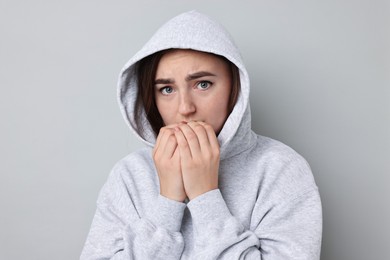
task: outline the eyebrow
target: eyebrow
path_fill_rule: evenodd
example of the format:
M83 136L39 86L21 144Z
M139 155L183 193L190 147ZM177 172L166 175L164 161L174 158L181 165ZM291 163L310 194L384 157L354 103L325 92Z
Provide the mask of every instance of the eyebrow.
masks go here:
M156 79L154 82L155 85L160 84L170 84L174 83L174 80L172 79Z
M201 71L190 74L184 79L187 81L189 81L200 78L207 76L216 76L215 74L205 71ZM154 82L155 86L157 84L173 84L175 81L173 79L169 78L165 79L156 79Z
M216 76L215 74L205 71L201 71L199 72L195 72L197 73L190 74L186 77L186 81L190 81L196 79L207 76Z

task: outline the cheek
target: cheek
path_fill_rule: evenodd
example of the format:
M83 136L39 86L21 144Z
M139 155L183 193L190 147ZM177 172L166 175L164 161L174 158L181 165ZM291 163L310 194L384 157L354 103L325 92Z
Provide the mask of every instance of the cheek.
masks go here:
M215 122L218 122L218 125L216 126L218 129L218 131L220 131L226 120L229 115L228 113L229 109L230 89L231 88L226 88L219 96L217 100L221 102L215 102L215 106L216 106L214 111L218 111L219 112L215 114ZM229 82L225 83L228 84L229 84Z
M167 103L163 102L158 102L156 99L156 105L159 112L162 118L165 125L167 125L171 123L170 121L171 121L172 108Z
M226 115L228 111L230 95L230 88L224 88L215 100L218 102L215 102L215 103L219 112L220 113Z
M213 127L216 133L218 133L221 129L225 122L228 116L228 101L224 102L214 102L213 105L208 107L207 112L209 115L209 122Z

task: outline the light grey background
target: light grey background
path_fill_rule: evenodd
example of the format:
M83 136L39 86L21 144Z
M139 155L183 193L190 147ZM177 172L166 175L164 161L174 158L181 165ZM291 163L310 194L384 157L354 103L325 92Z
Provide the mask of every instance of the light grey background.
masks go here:
M310 162L321 193L324 213L322 260L390 259L390 201L390 94L390 1L306 0L260 1L22 1L0 1L0 123L0 259L78 259L94 213L97 195L111 168L118 160L141 146L124 124L116 103L116 80L121 67L149 38L162 23L181 12L196 9L210 15L226 26L236 40L250 73L252 84L251 100L254 130L259 133L280 140L293 147Z

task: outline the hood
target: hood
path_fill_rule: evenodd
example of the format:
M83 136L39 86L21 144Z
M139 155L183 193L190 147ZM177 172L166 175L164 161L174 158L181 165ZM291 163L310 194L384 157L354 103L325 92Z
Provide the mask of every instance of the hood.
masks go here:
M144 113L142 116L143 128L141 135L135 122L134 115L134 109L138 88L136 83L135 64L145 57L162 50L174 48L185 49L191 49L216 54L225 57L237 66L239 70L241 87L239 96L236 105L226 121L218 136L218 140L221 148L221 159L229 157L241 152L249 147L254 137L251 129L249 101L249 78L241 58L240 54L229 33L218 23L207 16L196 11L191 11L179 15L171 19L161 27L143 47L140 51L135 54L125 65L121 71L118 82L118 101L123 116L130 129L147 145L153 147L156 140L154 133Z

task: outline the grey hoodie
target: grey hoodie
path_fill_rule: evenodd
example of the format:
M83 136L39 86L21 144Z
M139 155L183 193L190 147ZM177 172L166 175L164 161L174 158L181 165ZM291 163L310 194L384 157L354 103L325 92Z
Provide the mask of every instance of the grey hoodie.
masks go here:
M322 226L322 214L319 193L309 166L303 158L289 147L277 141L255 134L251 129L251 117L249 105L249 78L239 53L230 36L222 26L206 16L192 10L173 18L160 28L146 45L125 65L120 74L118 86L118 98L121 111L130 128L146 145L146 147L125 157L115 165L99 195L96 213L80 259L262 259L266 260L287 259L301 259L314 260L320 257ZM144 129L142 133L138 131L134 118L134 105L137 89L134 65L143 58L158 51L171 48L192 49L224 56L239 68L241 85L238 101L218 136L221 152L219 175L219 188L203 194L188 202L183 203L171 200L159 194L159 180L152 157L152 149L156 139L152 129L143 114Z

